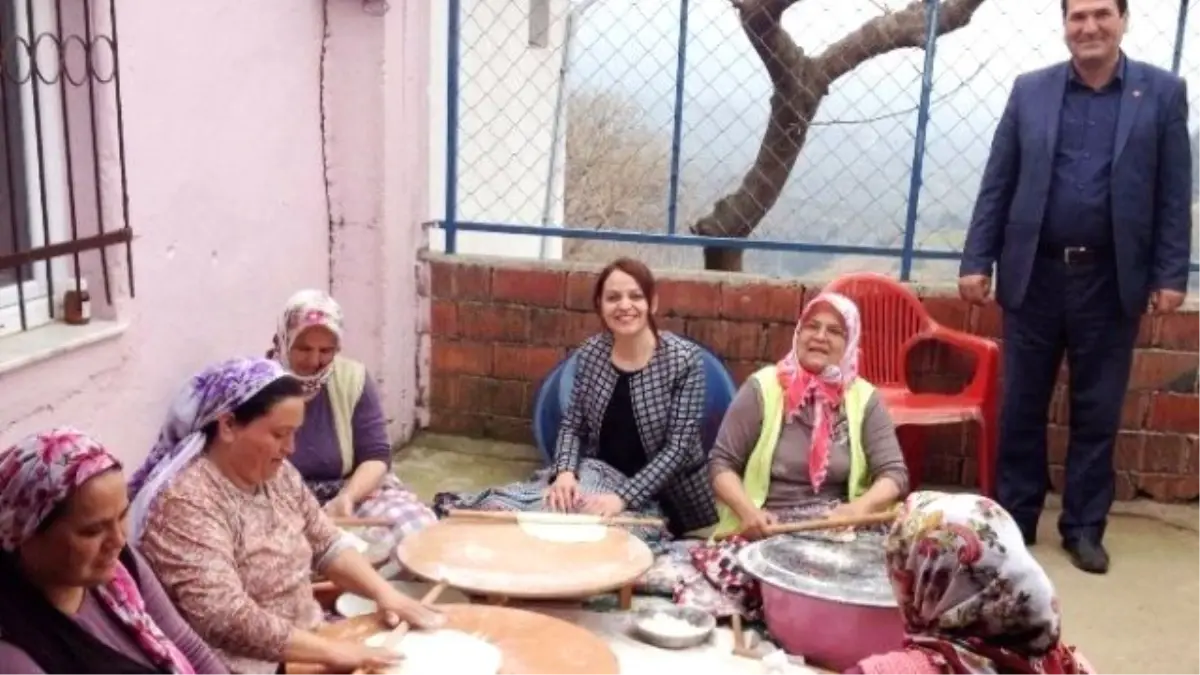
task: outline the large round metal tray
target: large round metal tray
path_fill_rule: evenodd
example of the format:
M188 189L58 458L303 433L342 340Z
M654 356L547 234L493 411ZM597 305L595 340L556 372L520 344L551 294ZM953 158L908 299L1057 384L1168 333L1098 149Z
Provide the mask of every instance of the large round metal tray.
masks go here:
M897 607L886 571L882 534L860 532L853 542L834 542L797 535L778 536L747 545L738 554L739 561L745 571L760 581L796 593L816 598L865 606Z

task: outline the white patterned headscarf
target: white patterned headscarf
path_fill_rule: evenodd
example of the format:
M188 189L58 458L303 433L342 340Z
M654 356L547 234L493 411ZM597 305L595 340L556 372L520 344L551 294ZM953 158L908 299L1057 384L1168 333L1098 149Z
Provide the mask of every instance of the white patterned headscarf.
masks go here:
M318 372L308 375L302 375L295 373L289 361L290 351L295 342L305 330L317 326L327 329L335 335L340 350L343 327L343 315L339 304L324 291L310 289L297 292L288 300L278 322L273 347L274 358L304 384L305 394L310 397L316 395L327 382L333 370L333 360Z
M216 364L191 377L173 401L155 444L142 466L134 473L129 486L131 502L131 539L136 542L139 538L150 507L158 493L204 449L206 442L202 429L222 415L231 413L272 383L288 374L277 361L263 358L239 358Z
M1020 530L1010 515L991 499L977 495L922 491L909 494L885 543L887 570L906 629L905 648L923 652L945 673L1085 673L1091 668L1068 646L1060 642L1061 618L1058 600L1050 579L1025 546Z

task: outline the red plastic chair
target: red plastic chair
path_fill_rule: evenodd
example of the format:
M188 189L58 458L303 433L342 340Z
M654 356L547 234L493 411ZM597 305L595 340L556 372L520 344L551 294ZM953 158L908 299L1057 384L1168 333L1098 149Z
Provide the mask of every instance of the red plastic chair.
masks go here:
M997 393L999 350L993 341L941 326L930 317L918 297L903 285L889 277L873 273L855 273L839 277L823 289L845 295L857 303L862 319L860 374L878 388L898 428L898 434L909 470L912 489L918 487L924 472L925 427L945 424L975 422L979 425L977 452L979 485L983 495L994 495L996 440L998 428ZM975 369L967 386L957 394L915 393L908 382L906 366L910 352L918 344L927 340L938 341L969 353L975 357Z

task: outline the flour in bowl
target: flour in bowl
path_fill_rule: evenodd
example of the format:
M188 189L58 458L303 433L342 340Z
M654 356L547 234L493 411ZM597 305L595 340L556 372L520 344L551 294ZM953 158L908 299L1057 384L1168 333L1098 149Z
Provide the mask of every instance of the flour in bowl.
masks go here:
M502 654L498 648L483 638L460 631L444 629L440 630L411 632L405 635L396 648L404 657L401 661L384 672L393 675L443 675L447 673L460 673L464 675L495 675L499 672L503 659ZM368 646L378 647L386 644L391 633L379 633L368 638L365 642Z
M704 631L704 629L696 626L685 619L663 612L656 612L650 617L639 622L639 627L646 631L663 637L674 638L684 638L696 635Z

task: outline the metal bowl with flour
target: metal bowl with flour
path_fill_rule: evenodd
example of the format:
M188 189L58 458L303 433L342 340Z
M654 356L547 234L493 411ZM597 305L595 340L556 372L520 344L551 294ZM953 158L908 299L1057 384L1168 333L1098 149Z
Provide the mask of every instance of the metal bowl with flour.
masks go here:
M852 542L836 542L799 535L774 537L748 545L739 552L738 558L743 570L761 582L764 617L770 631L788 653L804 656L806 660L840 672L868 656L900 648L903 635L903 624L886 572L883 549L883 535L860 531Z

